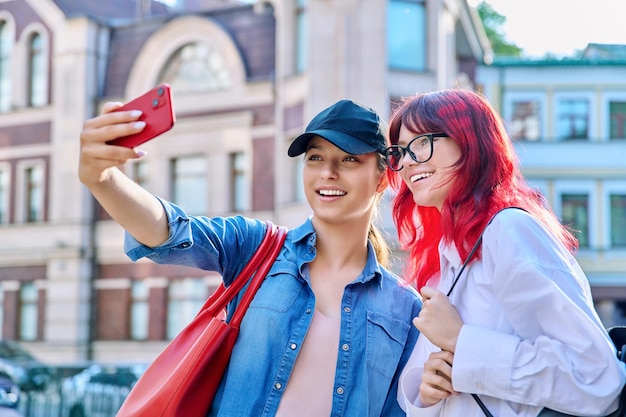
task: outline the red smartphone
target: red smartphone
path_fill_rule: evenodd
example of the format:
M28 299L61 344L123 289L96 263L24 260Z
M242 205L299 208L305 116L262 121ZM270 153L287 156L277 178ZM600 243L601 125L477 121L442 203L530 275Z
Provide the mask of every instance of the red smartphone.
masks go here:
M138 120L146 122L144 130L138 133L118 138L107 142L109 144L133 148L171 129L175 122L175 118L170 85L163 83L120 107L114 111L135 110L142 110L142 115Z

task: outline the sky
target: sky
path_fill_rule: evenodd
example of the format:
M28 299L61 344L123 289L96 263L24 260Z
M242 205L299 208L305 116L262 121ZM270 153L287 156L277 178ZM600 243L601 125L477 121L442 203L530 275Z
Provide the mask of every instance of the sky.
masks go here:
M496 11L508 19L501 27L506 39L524 50L525 55L538 58L548 52L560 56L571 55L574 51L585 48L588 43L626 44L626 0L485 0ZM468 0L471 5L477 4L481 0Z
M505 38L524 50L524 54L531 57L540 57L548 53L560 56L572 55L576 50L583 49L590 43L626 44L626 0L486 0L495 10L507 19L502 28ZM477 5L482 0L468 0L470 5ZM175 0L158 0L167 4Z

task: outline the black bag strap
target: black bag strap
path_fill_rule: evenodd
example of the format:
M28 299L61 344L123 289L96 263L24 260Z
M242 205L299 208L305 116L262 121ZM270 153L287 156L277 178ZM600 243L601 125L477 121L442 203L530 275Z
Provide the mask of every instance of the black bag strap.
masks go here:
M526 211L525 209L518 207L513 206L511 207L506 207L501 209L492 216L483 229L469 253L453 282L452 285L447 294L449 296L456 285L461 275L467 266L480 245L487 226L489 226L496 216L496 215L505 210L510 209L517 209L521 210Z
M474 245L470 251L467 257L459 271L456 276L447 294L448 298L449 297L456 284L480 245L487 226L489 226L497 214L505 210L510 209L518 209L527 211L519 207L506 207L501 209L492 216L483 229ZM474 399L485 415L487 417L494 417L489 410L478 396L477 394L471 394Z

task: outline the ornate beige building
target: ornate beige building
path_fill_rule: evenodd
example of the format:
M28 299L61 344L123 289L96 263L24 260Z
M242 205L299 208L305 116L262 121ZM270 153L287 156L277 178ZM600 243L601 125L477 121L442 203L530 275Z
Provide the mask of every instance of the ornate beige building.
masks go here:
M150 0L0 0L0 317L3 338L18 340L42 359L54 363L88 360L111 362L150 361L195 313L220 276L186 268L158 266L145 260L132 264L123 253L123 231L105 216L76 177L79 137L84 120L97 114L104 101L127 101L163 81L172 85L177 122L172 130L143 146L149 156L124 168L129 175L154 193L174 201L196 214L223 215L241 213L294 227L309 213L299 183L300 159L289 159L285 152L292 138L302 131L313 114L340 98L352 98L371 106L387 117L394 101L404 95L452 86L472 87L476 66L489 58L489 48L481 26L464 0L274 0L249 4L231 0L189 0L170 7Z

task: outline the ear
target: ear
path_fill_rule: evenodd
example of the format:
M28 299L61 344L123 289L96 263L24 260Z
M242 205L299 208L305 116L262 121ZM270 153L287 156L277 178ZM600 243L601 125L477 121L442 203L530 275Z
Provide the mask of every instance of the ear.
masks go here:
M382 174L380 178L380 180L376 190L378 194L379 193L380 193L386 190L386 189L389 185L389 182L388 173L386 169Z

